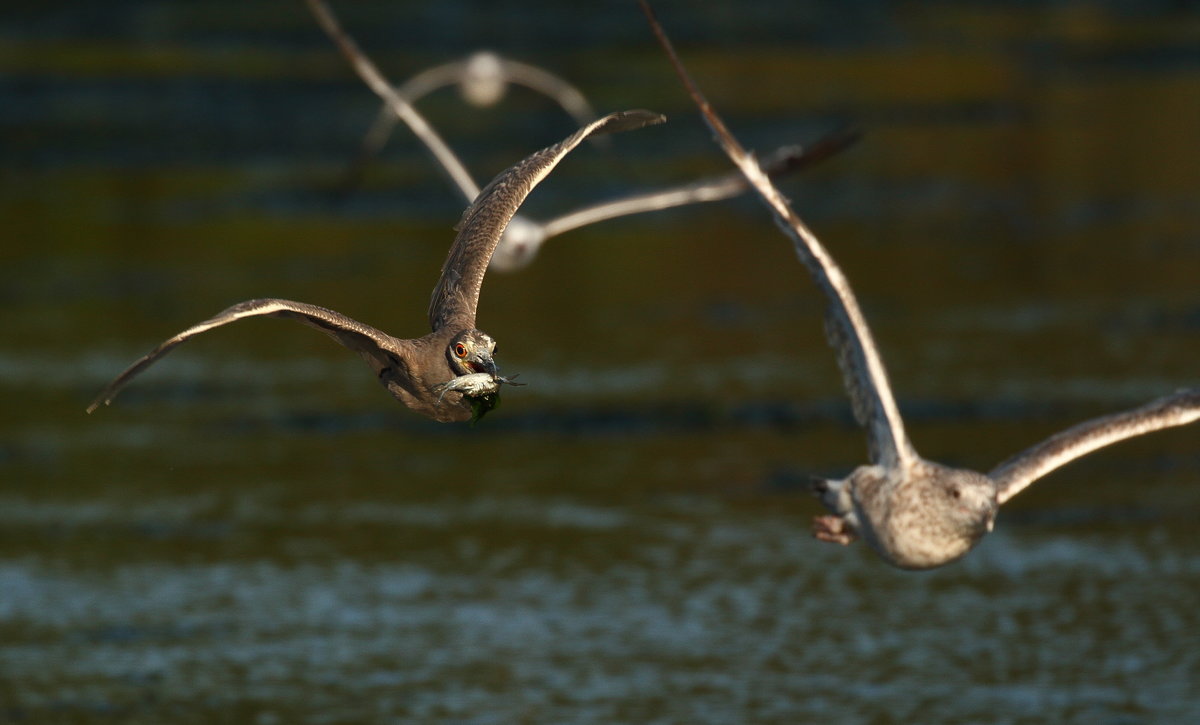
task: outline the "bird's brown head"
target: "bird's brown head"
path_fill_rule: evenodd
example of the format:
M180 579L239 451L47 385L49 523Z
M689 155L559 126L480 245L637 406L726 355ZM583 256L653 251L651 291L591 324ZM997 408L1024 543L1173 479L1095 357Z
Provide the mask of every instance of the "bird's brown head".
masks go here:
M473 328L458 333L450 340L446 353L450 367L456 376L485 373L495 376L498 372L493 358L496 348L496 342L488 335L480 330Z

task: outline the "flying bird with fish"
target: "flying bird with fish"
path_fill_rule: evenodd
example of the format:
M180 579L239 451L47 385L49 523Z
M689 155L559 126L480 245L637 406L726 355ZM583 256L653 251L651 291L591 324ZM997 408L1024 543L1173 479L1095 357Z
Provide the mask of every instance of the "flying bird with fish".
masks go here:
M87 409L89 413L111 402L127 383L179 345L204 332L245 318L262 316L293 319L321 331L364 358L383 386L396 398L416 412L438 421L449 422L476 418L496 405L501 384L511 382L497 374L494 338L476 327L476 314L482 283L490 258L507 224L528 195L572 149L589 137L661 123L664 119L660 114L638 110L610 114L589 123L560 142L531 155L498 175L465 211L434 290L428 312L431 333L412 339L398 338L332 310L301 302L272 298L253 299L235 305L171 337L129 367L103 389ZM387 99L392 91L375 69L357 53L352 53L356 70ZM326 27L344 49L354 45L330 16L325 16Z
M430 333L415 339L401 339L329 309L305 303L271 298L244 301L169 338L114 379L87 409L89 413L112 400L128 382L180 344L204 332L247 317L265 316L297 320L325 333L344 346L358 353L369 365L392 395L416 412L441 422L460 421L479 416L495 405L500 385L511 381L498 375L494 358L496 343L489 335L476 327L476 310L488 261L505 226L531 190L576 146L590 135L634 129L664 121L662 116L645 110L614 113L588 124L559 143L535 153L496 177L465 212L432 296L429 312Z

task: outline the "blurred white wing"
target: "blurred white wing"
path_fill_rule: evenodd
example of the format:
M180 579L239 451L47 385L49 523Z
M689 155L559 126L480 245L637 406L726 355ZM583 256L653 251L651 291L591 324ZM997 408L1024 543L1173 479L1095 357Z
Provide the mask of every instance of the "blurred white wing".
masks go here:
M1071 427L1013 456L996 467L988 474L996 486L998 503L1003 503L1049 472L1091 452L1126 439L1170 427L1185 425L1200 419L1200 389L1185 389L1133 409L1093 419Z
M750 187L743 173L734 172L713 178L709 178L658 191L632 195L586 207L553 219L543 225L543 239L547 239L577 228L613 218L682 206L724 200L745 193ZM777 149L762 161L762 167L769 176L775 178L798 171L845 149L860 138L856 131L834 133L810 146L790 145Z
M342 29L326 4L320 0L307 0L309 7L319 23L349 61L363 81L386 103L391 111L406 123L431 152L439 164L463 193L469 203L477 196L479 189L468 171L435 131L405 98L398 94L373 64Z

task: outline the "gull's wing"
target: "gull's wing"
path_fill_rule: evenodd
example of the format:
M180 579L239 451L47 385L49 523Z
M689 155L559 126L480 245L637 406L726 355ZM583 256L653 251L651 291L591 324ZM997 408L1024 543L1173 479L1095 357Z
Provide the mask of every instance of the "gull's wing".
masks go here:
M582 92L566 81L540 68L508 59L500 58L504 74L509 82L525 86L552 98L581 126L595 119L597 115Z
M1052 436L1048 439L1017 454L999 465L988 474L995 484L998 502L1002 504L1038 479L1051 471L1091 452L1126 439L1166 428L1184 425L1200 419L1200 389L1185 389L1133 409L1093 419L1074 426Z
M245 301L232 306L213 317L195 325L171 337L134 363L104 388L86 410L89 414L102 405L108 405L125 385L151 365L180 344L204 332L247 317L264 316L295 319L325 333L344 346L358 353L377 371L397 364L397 359L407 354L407 341L399 340L383 332L331 310L309 304L279 299L265 298Z
M414 103L433 91L460 82L464 74L467 63L465 60L457 60L421 71L413 75L396 89L400 96Z
M533 154L504 171L482 190L476 199L464 213L438 282L432 294L429 315L431 327L436 331L450 324L464 328L474 327L477 304L484 275L493 252L511 218L535 186L543 180L565 155L590 136L634 129L663 122L664 116L647 111L636 110L610 114L586 125L562 141Z
M364 136L357 154L345 171L342 189L348 190L357 186L367 165L379 154L401 117L393 110L391 101L384 100L379 112ZM412 104L428 93L441 87L457 83L464 72L465 61L457 61L428 69L415 75L394 90L396 95ZM413 128L414 133L424 142L454 182L469 204L478 193L478 187L454 154L446 146L430 146L418 128ZM446 159L451 159L448 167Z
M718 201L740 195L750 187L742 172L734 172L717 177L702 180L659 191L633 195L583 208L543 223L544 238L547 239L577 228L612 218L694 204ZM779 148L761 162L764 172L774 179L805 168L842 150L859 139L856 132L839 132L824 138L811 146L804 147L796 145Z
M907 437L878 350L846 277L824 247L799 218L756 161L735 139L695 85L681 63L645 0L638 0L655 34L719 144L767 204L781 230L792 239L796 252L827 299L826 334L836 353L857 421L866 428L871 462L887 467L904 465L917 457Z
M326 4L321 0L307 0L308 6L319 23L349 61L363 81L388 105L389 109L407 124L416 136L424 143L469 202L478 194L478 187L466 169L436 132L404 97L397 93L373 64L342 29Z
M537 67L487 54L495 59L504 82L518 83L554 99L578 124L583 125L595 119L597 114L580 91L564 80ZM367 164L379 153L402 116L393 109L393 102L385 99L384 105L364 137L357 155L345 174L344 188L351 188L356 184ZM411 104L433 91L445 86L465 82L472 61L476 56L467 59L444 64L418 73L394 90L396 95ZM430 149L466 198L468 204L478 195L478 188L451 151L427 140L420 127L413 127L413 131Z

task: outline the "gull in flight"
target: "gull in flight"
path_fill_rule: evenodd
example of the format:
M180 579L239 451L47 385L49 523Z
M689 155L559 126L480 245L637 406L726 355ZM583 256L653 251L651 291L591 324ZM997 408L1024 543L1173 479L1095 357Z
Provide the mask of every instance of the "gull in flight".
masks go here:
M496 341L475 326L477 305L488 261L506 225L527 196L573 148L590 136L634 129L664 121L663 117L645 110L614 113L589 123L560 142L535 153L498 175L465 211L432 295L429 310L430 334L414 339L397 338L332 310L305 303L271 298L244 301L168 339L112 380L86 409L89 413L110 402L128 382L180 344L204 332L247 317L264 316L293 319L321 331L366 360L381 383L396 398L417 412L440 422L460 421L480 416L496 404L500 385L511 381L497 375L494 359ZM341 47L354 46L329 15L330 26ZM375 68L354 65L364 77L379 76ZM384 83L385 98L391 87Z
M434 67L418 73L395 89L397 95L413 104L428 94L445 86L457 84L464 100L471 105L480 108L492 107L504 97L510 83L525 86L553 99L581 126L595 118L596 114L584 95L568 82L543 69L502 57L493 52L484 50L472 54L464 59ZM345 187L356 186L366 165L380 153L401 117L395 113L390 104L384 103L364 137L357 156L347 171Z
M490 269L503 272L514 271L532 263L543 243L551 238L577 228L614 218L686 205L724 200L744 193L750 187L740 173L736 172L655 191L633 194L582 208L546 222L541 222L520 214L514 216L505 230L490 260ZM383 134L376 147L369 144L365 153L372 155L398 120L403 120L430 152L469 205L481 191L470 173L460 160L412 105L416 99L437 87L471 75L472 62L449 64L420 74L399 88L390 86L366 56L352 43L348 43L324 0L308 0L309 6L317 20L384 103L377 127L386 119L386 129L368 134L368 140ZM806 147L796 145L781 147L764 159L764 170L773 177L783 176L810 166L843 150L857 141L860 134L852 130L842 130L831 134ZM592 114L581 93L564 83L559 87L549 81L554 78L546 73L540 88L557 97L575 117L591 118ZM502 67L525 79L533 78L537 68L506 62ZM477 60L481 68L485 61ZM476 77L487 73L475 72Z
M877 347L844 273L809 229L800 220L754 159L735 139L690 78L645 0L639 0L653 30L722 149L745 175L773 213L779 227L792 239L798 255L827 299L826 333L835 351L858 423L866 428L870 462L855 469L842 480L819 480L813 488L831 514L815 519L814 534L820 540L846 545L861 536L886 562L903 569L929 569L961 558L991 531L999 506L1046 474L1086 454L1124 439L1200 420L1200 389L1183 389L1135 408L1082 422L1020 452L984 474L965 469L952 468L920 457L909 441Z

